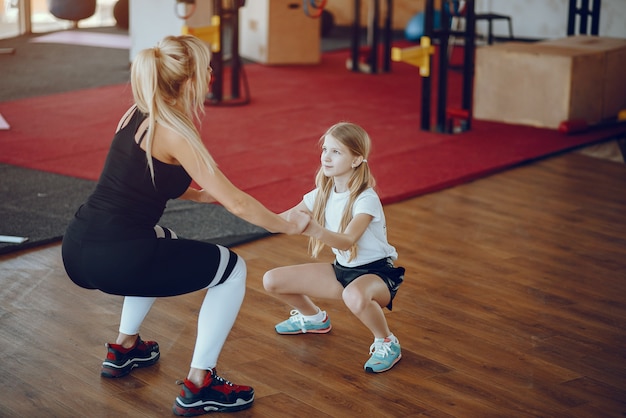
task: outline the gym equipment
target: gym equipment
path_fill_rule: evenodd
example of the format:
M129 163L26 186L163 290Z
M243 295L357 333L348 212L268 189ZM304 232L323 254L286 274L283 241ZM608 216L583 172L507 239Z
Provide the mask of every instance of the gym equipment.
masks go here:
M444 11L441 15L441 24L439 29L435 29L435 17L434 0L426 0L424 14L424 35L421 39L426 43L418 48L428 48L421 50L396 50L392 57L419 66L422 80L421 129L429 132L431 123L431 96L432 80L430 75L432 68L432 63L429 57L432 51L430 44L433 39L438 40L438 98L436 120L436 131L443 133L452 133L454 129L454 120L461 120L461 131L469 130L471 126L472 112L475 40L475 17L474 0L467 0L465 4L466 24L465 31L450 30L451 13ZM450 109L446 108L447 100L447 74L449 66L448 51L449 37L452 35L464 38L463 80L461 109ZM429 58L424 57L425 53Z
M408 41L417 42L424 34L424 13L420 12L413 16L409 21L406 26L404 31L405 37ZM435 29L439 29L441 20L441 12L437 10L434 13Z
M222 0L213 0L213 13L210 26L198 28L191 28L185 25L182 30L183 34L191 34L209 43L212 54L211 61L212 75L210 91L205 100L205 105L244 105L249 103L250 99L249 88L239 53L239 8L245 5L245 0L233 0L227 8ZM230 97L226 98L224 94L224 31L225 23L230 29L230 92ZM241 93L241 86L244 90L243 97Z
M206 27L196 28L192 28L187 26L183 26L182 33L192 35L210 44L210 49L212 53L219 53L221 49L221 29L220 31L221 20L219 15L213 15L211 18L211 25Z
M242 57L249 60L268 65L302 65L319 64L321 60L321 18L312 18L304 12L300 1L270 0L255 0L247 2L245 6L240 9L240 52Z
M360 56L362 52L360 48L360 41L361 33L360 22L361 0L354 0L354 9L351 42L351 57L349 61L349 69L354 72L366 72L372 74L378 74L380 57L379 44L381 42L380 13L380 0L371 0L370 5L367 33L368 39L368 49L366 49L367 57L363 66L360 62ZM392 6L393 0L386 0L386 13L384 19L384 24L382 30L382 72L389 72L391 69L391 49L392 27Z
M130 21L129 12L129 0L119 0L114 4L113 14L116 21L116 26L122 29L127 30L129 29L129 19Z
M52 15L60 19L71 21L75 27L78 25L78 21L89 18L95 14L96 8L96 0L48 0L49 10Z
M323 10L320 17L320 34L322 38L323 38L329 35L334 27L335 23L333 14L326 10Z
M324 10L327 0L303 0L303 7L304 13L308 16L313 18L317 18L321 16Z
M509 35L509 39L512 40L514 39L512 25L512 19L510 16L494 13L482 13L475 15L475 20L478 21L482 20L486 20L488 24L488 37L487 42L489 45L493 44L494 37L493 36L493 20L504 20L508 23Z
M421 77L430 77L430 56L434 54L435 49L431 44L431 39L423 35L420 40L420 47L415 47L403 48L393 47L391 51L391 60L399 62L406 62L418 67L419 67Z
M512 20L511 16L490 12L485 13L475 13L475 22L482 21L487 21L488 28L487 29L487 44L492 45L494 40L493 31L493 20L503 20L507 22L509 34L509 41L514 39L512 24ZM460 19L465 19L466 11L466 4L464 1L456 0L449 0L446 4L453 3L452 7L448 6L448 9L451 9L450 13L454 17Z
M615 118L608 119L596 124L590 125L583 119L575 119L561 122L558 127L558 131L567 135L581 133L593 129L599 129L619 125L626 124L626 109L621 109Z
M601 0L570 0L569 3L568 16L567 35L570 36L577 34L585 35L586 34L598 36L599 32L600 16ZM591 19L591 28L588 30L589 19ZM576 22L578 16L578 29L576 32ZM580 7L576 6L580 2Z

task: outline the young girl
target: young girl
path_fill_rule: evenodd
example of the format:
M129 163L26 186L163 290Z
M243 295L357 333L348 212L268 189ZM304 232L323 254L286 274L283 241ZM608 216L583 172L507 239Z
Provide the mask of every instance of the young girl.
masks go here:
M268 210L259 202L233 185L220 171L202 141L196 125L202 112L210 78L210 53L205 43L191 36L165 37L158 46L141 51L132 63L131 84L135 103L121 119L111 145L104 168L94 192L78 210L63 239L62 254L67 275L79 286L124 297L118 336L109 346L101 371L102 377L117 378L128 375L134 368L153 365L160 359L160 349L156 342L142 340L139 335L140 326L156 299L204 290L206 294L199 310L196 342L188 374L172 409L176 415L191 416L216 411L236 411L250 407L254 399L254 389L248 386L232 384L216 374L216 363L243 301L246 287L246 266L243 259L227 248L209 243L179 238L170 230L157 225L169 199L182 198L204 203L219 202L232 213L269 231L296 234L302 232L310 220L308 215L296 212L292 218L282 217ZM192 179L200 186L200 190L190 187Z
M375 373L387 371L401 359L401 348L398 340L389 329L382 308L392 309L392 301L403 279L404 268L394 266L393 261L397 259L397 251L387 242L385 217L380 199L374 190L375 183L366 160L370 150L370 138L362 128L352 123L338 123L330 128L322 137L321 166L316 176L316 188L305 195L298 205L283 213L282 217L293 216L293 212L304 212L310 214L312 219L304 233L310 237L309 248L313 257L317 256L325 245L331 246L336 258L333 264L315 263L276 268L266 273L263 279L264 288L269 292L277 295L293 307L290 318L276 325L275 329L280 334L325 333L331 331L331 323L325 311L320 310L311 298L343 299L346 305L373 334L374 341L370 348L371 356L364 365L365 371Z

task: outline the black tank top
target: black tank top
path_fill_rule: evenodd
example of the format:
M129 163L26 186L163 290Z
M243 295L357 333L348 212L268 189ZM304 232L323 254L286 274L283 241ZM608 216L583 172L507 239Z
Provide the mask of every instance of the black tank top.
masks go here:
M78 209L68 231L76 239L97 241L154 237L154 228L164 211L168 200L176 198L183 194L191 183L191 178L182 166L168 164L153 158L154 172L154 184L151 176L145 152L135 140L135 136L140 125L147 117L135 109L126 126L115 134L102 172L94 192L90 195L86 203Z

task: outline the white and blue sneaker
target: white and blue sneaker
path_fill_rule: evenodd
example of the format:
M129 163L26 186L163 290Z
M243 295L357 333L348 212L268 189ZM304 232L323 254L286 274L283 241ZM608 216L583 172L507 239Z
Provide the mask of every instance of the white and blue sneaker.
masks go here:
M292 310L290 313L291 317L275 326L275 329L278 334L293 334L316 333L328 333L332 328L330 320L325 311L322 311L324 318L322 321L318 322L309 321L297 310Z
M370 352L371 356L364 366L365 371L371 373L379 373L384 372L392 368L401 358L401 346L397 340L394 342L387 338L383 339L385 340L379 341L375 340L373 344L370 347Z

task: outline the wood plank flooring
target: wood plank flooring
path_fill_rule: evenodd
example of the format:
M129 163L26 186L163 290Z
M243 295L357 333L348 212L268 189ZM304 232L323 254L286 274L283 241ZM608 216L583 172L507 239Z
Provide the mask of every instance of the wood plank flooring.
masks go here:
M404 356L393 370L379 375L366 374L363 370L372 336L338 301L317 301L331 316L334 331L326 335L278 336L272 326L289 315L289 306L263 292L261 275L272 267L309 261L304 237L275 236L234 248L248 261L248 289L244 305L218 364L219 373L235 382L254 386L257 396L253 408L229 416L260 417L616 417L626 415L626 165L577 154L568 154L517 168L491 177L386 207L389 237L400 253L399 263L407 268L406 279L387 317L392 330L400 339ZM159 341L163 357L153 368L135 370L129 377L113 380L99 378L99 367L105 353L104 343L116 335L122 298L77 288L65 277L58 244L0 257L0 417L147 417L172 416L171 407L179 388L174 382L186 376L195 336L195 321L202 293L158 300L145 322L142 337ZM331 260L327 252L321 261Z

